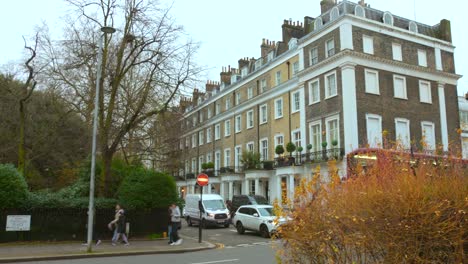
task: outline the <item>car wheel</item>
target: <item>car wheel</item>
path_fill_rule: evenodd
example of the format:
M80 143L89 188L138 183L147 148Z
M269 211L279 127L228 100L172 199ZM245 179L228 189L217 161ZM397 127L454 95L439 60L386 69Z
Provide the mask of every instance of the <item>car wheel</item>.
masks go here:
M261 225L260 228L260 233L262 237L266 238L270 238L270 234L266 225Z
M238 234L243 234L245 233L245 229L240 221L238 223L237 221L236 227Z
M188 226L193 226L193 225L192 221L190 217L187 217L187 220Z

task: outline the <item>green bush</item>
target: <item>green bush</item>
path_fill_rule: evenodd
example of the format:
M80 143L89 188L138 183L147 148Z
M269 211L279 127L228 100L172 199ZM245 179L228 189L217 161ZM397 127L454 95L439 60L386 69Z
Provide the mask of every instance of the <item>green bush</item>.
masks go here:
M243 164L245 169L256 169L260 164L260 153L256 152L248 151L243 151L241 161Z
M296 149L296 145L294 143L290 142L288 144L287 142L286 149L288 153L289 151L290 155L292 155L292 151L293 153Z
M13 165L9 164L0 164L0 209L13 208L17 208L22 206L26 201L28 193L28 189L27 184L24 178Z
M165 208L170 204L177 201L176 183L173 178L169 175L140 167L129 171L118 190L118 197L121 203L128 208L137 209Z
M275 148L275 153L278 155L282 155L284 152L284 147L281 145L277 145Z

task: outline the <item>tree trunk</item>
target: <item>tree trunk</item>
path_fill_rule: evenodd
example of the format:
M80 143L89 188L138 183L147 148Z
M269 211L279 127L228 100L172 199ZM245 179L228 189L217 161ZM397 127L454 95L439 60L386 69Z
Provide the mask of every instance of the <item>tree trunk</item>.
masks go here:
M103 166L102 170L101 195L104 197L111 197L112 193L111 192L111 188L113 181L112 182L112 177L111 166L114 153L115 152L113 152L109 150L105 150L102 154Z
M25 155L26 157L25 148L25 118L25 108L23 100L20 100L19 105L20 118L19 129L19 135L18 156L18 169L24 176L25 174Z

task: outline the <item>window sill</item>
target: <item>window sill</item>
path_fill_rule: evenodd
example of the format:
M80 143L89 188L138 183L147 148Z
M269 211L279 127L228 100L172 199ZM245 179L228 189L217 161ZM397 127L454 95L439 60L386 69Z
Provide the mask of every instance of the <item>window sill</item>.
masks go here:
M421 102L419 103L426 104L432 105L432 102L419 101Z
M338 96L338 94L336 94L326 97L325 96L325 100L327 100Z
M283 118L283 116L276 117L275 115L275 120Z
M266 121L261 123L259 124L261 125L269 123Z
M308 104L309 106L312 105L319 104L320 103L320 99L319 101L312 102Z
M380 93L370 92L366 91L365 93L371 95L376 95L380 96Z
M409 99L406 97L398 97L394 96L394 99L407 100Z
M291 111L291 114L294 114L300 112L300 110L295 110Z
M251 129L255 126L250 126L252 127L247 127L247 130Z

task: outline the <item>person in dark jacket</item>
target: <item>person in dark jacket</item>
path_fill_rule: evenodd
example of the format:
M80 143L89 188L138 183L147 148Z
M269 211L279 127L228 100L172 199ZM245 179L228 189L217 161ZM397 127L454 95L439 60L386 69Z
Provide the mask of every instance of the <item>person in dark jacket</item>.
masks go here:
M171 219L172 215L172 205L170 205L168 209L168 234L169 240L168 244L172 244L174 242L176 242L172 240L172 223Z
M114 235L112 239L112 245L115 246L117 241L119 240L120 236L122 236L122 239L127 247L129 244L128 240L125 233L125 227L126 223L125 218L125 212L123 208L118 204L116 206L116 212L114 220L110 222L108 226L109 226L110 230L113 226L115 228L114 233Z

